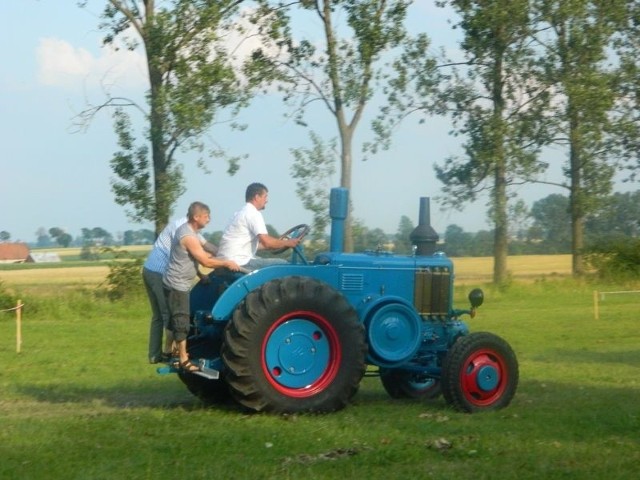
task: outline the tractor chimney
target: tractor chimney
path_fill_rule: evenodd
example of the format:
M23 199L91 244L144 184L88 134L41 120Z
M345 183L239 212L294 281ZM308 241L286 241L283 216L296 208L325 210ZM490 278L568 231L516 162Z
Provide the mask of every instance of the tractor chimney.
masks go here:
M343 240L345 228L344 226L346 218L348 214L349 203L348 196L348 189L336 187L331 189L330 198L330 216L332 220L330 243L330 251L336 253L342 253L344 248L344 242Z
M419 222L416 228L411 232L410 237L411 243L417 247L416 254L421 256L432 255L435 251L435 246L439 238L438 235L431 226L430 221L430 197L421 197L420 199Z

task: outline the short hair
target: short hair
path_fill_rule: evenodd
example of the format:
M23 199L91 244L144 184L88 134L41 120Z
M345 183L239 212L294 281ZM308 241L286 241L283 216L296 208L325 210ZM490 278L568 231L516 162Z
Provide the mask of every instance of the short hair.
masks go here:
M187 213L187 217L189 221L193 220L195 216L203 212L210 213L210 208L205 204L199 201L195 201L189 205Z
M261 183L254 182L249 185L246 190L245 197L245 201L250 202L256 195L260 195L268 191L267 187Z

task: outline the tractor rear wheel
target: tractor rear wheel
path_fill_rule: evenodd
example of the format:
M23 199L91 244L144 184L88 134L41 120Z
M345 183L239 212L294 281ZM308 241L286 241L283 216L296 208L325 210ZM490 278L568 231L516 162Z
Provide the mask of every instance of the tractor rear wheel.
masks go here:
M459 338L454 344L444 360L441 382L444 396L447 402L459 410L471 413L490 410L495 410L506 407L511 401L515 394L519 378L518 365L515 354L507 342L501 338L493 334L485 332L476 332Z
M248 294L243 303L238 306L231 321L226 326L222 354L226 369L226 378L235 399L250 410L289 413L308 411L315 412L327 412L342 409L357 391L360 381L364 374L366 347L363 326L359 322L355 311L341 294L328 285L312 278L292 276L267 282L260 288Z
M440 381L432 377L428 377L417 373L399 369L390 369L380 368L380 377L383 387L390 397L397 399L407 398L419 400L427 400L437 398L441 393Z

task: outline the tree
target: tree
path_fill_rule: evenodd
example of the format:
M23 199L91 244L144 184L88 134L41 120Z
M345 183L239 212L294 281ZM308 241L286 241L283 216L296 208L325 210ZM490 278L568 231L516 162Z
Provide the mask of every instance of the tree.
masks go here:
M36 232L36 245L39 247L47 247L51 245L51 238L48 234L46 229L44 227L40 227Z
M600 211L587 217L585 224L585 230L589 243L593 243L597 240L607 237L615 236L636 238L640 237L640 191L635 192L617 193L605 200L605 204Z
M570 203L568 197L560 194L552 194L536 202L532 205L531 214L533 221L532 227L537 236L537 240L544 242L545 246L545 251L549 253L566 253L570 251L571 247L571 226Z
M360 219L354 219L353 226L353 237L354 251L360 252L369 251L388 251L387 244L390 243L387 234L380 228L369 229Z
M87 125L96 113L105 108L114 108L113 118L120 151L115 153L110 163L116 178L111 183L117 204L129 207L126 214L134 221L153 221L157 235L166 224L174 204L183 191L182 170L176 155L179 149L189 149L201 152L206 149L202 136L213 123L220 109L231 107L233 113L246 104L248 93L239 83L223 43L224 38L237 12L241 0L172 0L167 7L160 7L158 1L108 0L103 12L101 27L105 32L104 44L118 46L123 45L132 51L141 43L146 55L149 83L146 108L127 98L110 97L101 105L89 108L80 114L81 125ZM136 138L128 107L136 107L143 115L147 126L141 144ZM237 168L237 158L230 160L229 172L233 173ZM212 154L219 155L221 150L215 145Z
M97 246L108 246L113 244L113 238L111 234L103 228L99 227L95 227L91 229L87 228L81 228L83 243L84 245Z
M471 247L473 240L473 235L464 231L460 226L453 224L446 227L444 238L446 253L450 256L469 256L471 253Z
M489 191L489 208L494 226L493 252L494 260L493 281L498 284L507 281L509 190L510 185L533 181L546 166L539 158L539 151L546 141L541 119L547 104L547 95L533 79L535 75L534 52L529 45L532 28L529 0L451 0L440 3L452 6L461 19L457 26L464 33L461 47L467 59L464 69L468 78L466 85L460 81L450 89L449 97L452 104L455 134L465 137L464 147L465 155L460 158L452 157L436 167L436 176L444 183L445 203L457 208L469 201L475 200L481 192Z
M0 242L6 242L10 240L11 236L11 234L7 231L4 230L0 231Z
M290 11L278 2L275 6L266 1L258 14L270 23L262 27L262 48L253 53L252 77L280 82L286 102L294 108L294 117L299 124L306 125L305 118L311 105L317 103L325 107L336 123L340 148L340 186L351 190L354 135L366 108L372 98L377 87L385 81L384 62L394 49L406 49L416 44L408 35L403 24L411 1L405 0L303 0L295 4L297 9ZM317 37L293 38L293 22L304 21L304 31L309 31L309 25L318 24L322 30ZM344 245L347 252L354 249L350 214L345 223ZM426 41L420 44L422 58L429 58ZM312 22L307 22L310 13Z
M619 34L620 20L626 13L627 0L538 0L533 3L541 25L541 32L535 37L541 49L540 56L545 75L539 78L555 95L549 110L548 125L552 131L555 144L565 146L568 150L566 166L563 170L568 182L558 184L569 190L572 249L572 270L574 275L582 275L585 271L583 258L584 244L584 222L588 215L597 211L603 198L610 194L616 160L608 140L613 127L612 114L618 93L619 70L610 54L614 38Z
M640 2L626 2L627 11L618 16L619 24L618 34L614 36L613 47L619 58L618 94L616 100L613 131L615 150L614 154L624 161L628 175L626 181L636 181L640 168L640 93L640 62L638 62L638 53L640 49Z
M403 215L400 220L397 231L395 237L395 252L401 254L412 254L412 246L410 238L410 235L415 228L412 222L408 217Z
M310 136L312 144L312 149L299 148L291 149L294 158L294 162L291 168L292 175L296 182L296 193L302 201L304 208L312 212L313 218L311 233L311 240L317 244L324 241L326 229L330 222L329 209L329 184L331 177L335 174L336 148L336 142L334 141L327 145L322 140L315 132L311 131Z
M66 249L70 245L73 239L71 235L67 233L62 229L58 227L53 227L49 229L49 235L54 239L55 239L58 244Z
M141 229L136 231L130 230L126 230L123 235L123 245L147 245L153 243L155 238L155 232L147 229Z

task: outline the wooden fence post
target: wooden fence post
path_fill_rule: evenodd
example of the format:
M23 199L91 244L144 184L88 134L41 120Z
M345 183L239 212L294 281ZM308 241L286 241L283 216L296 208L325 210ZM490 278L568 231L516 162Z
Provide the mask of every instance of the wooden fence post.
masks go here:
M16 307L16 352L19 353L21 352L22 337L21 326L21 315L22 305L21 300L18 300Z

